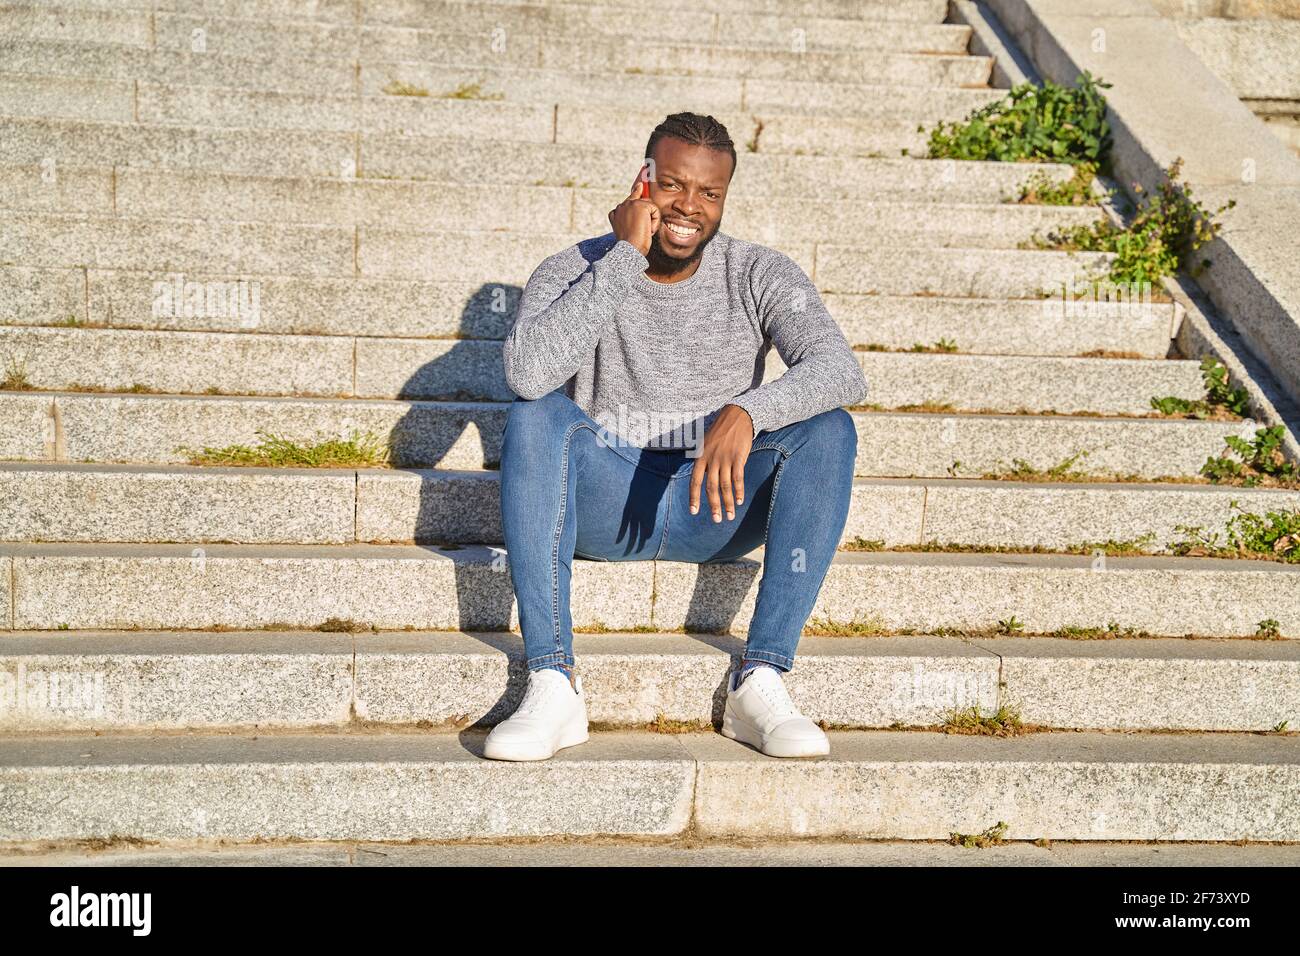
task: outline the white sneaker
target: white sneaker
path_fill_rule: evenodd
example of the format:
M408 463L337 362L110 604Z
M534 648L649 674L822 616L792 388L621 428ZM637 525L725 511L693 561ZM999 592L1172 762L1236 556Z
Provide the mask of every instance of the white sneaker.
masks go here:
M549 759L559 749L580 744L588 740L588 719L581 677L575 674L573 684L563 672L551 668L529 671L529 681L524 697L511 717L495 726L486 739L483 756L493 759L523 761Z
M830 752L829 738L815 722L800 713L791 700L781 675L775 668L760 666L753 669L736 690L735 675L729 680L727 699L721 729L723 735L754 746L768 756L787 757L825 755Z

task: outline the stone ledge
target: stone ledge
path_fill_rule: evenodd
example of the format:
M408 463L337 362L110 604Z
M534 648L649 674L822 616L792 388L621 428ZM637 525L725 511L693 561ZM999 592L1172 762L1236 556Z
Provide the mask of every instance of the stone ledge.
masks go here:
M599 733L547 761L520 763L482 759L483 733L404 735L193 735L144 738L86 737L0 741L0 780L7 806L0 839L9 842L133 836L149 840L228 839L391 840L529 836L674 835L692 828L699 837L830 837L947 839L951 832L978 833L1004 820L1007 840L1299 840L1300 830L1300 741L1251 735L1046 734L1008 740L909 732L833 731L829 757L799 760L771 758L718 734Z
M31 631L11 633L0 642L0 734L308 730L430 732L485 728L509 717L522 698L527 682L521 636L511 632L413 631L350 634L309 631L161 631ZM796 666L783 679L804 715L838 729L940 726L952 708L978 707L988 717L1005 704L1032 728L1267 732L1300 714L1300 641L1175 639L961 638L918 635L889 637L801 637ZM626 632L574 635L574 652L587 696L588 718L605 728L646 726L657 719L718 725L725 704L724 677L739 664L745 641L734 635ZM58 689L88 690L65 700Z
M1300 219L1300 162L1182 41L1175 26L1144 0L1106 0L1085 13L1067 0L988 0L987 5L1047 79L1070 86L1084 69L1114 85L1107 93L1114 138L1113 158L1117 176L1125 183L1135 181L1153 191L1175 158L1184 158L1183 177L1194 193L1213 209L1230 197L1238 206L1225 215L1223 233L1203 249L1211 264L1201 281L1216 306L1239 328L1251 349L1272 371L1292 400L1300 400L1300 273L1282 252L1294 246L1294 223Z

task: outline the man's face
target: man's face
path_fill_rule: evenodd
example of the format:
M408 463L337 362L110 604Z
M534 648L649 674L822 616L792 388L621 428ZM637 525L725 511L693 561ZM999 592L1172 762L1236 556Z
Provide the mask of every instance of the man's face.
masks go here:
M652 241L651 252L675 265L686 266L699 257L720 226L728 186L732 171L732 162L729 154L690 144L672 137L664 137L655 144L654 175L650 182L650 199L660 209L661 223Z

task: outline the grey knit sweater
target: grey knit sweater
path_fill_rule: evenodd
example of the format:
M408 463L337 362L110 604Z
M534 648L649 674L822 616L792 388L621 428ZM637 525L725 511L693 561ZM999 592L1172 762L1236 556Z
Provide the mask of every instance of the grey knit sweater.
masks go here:
M705 433L725 404L737 404L750 414L756 435L863 399L868 388L860 364L810 279L790 257L776 250L726 235L720 229L705 249L695 274L677 283L658 283L645 275L649 262L630 242L616 240L613 232L577 243L545 259L527 281L513 325L503 344L504 372L509 387L523 399L536 399L558 388L607 430L602 437L619 444L666 449L700 449ZM765 356L773 344L788 368L779 378L763 385Z

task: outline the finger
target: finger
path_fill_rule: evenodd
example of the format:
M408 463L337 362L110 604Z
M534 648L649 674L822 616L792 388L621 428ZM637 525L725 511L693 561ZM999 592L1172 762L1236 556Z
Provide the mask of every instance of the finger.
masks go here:
M659 229L661 216L659 208L651 202L651 233L653 234Z
M697 514L699 510L700 487L706 468L705 460L702 456L696 460L689 486L690 491L689 500L691 514Z
M644 181L647 167L644 163L633 182L630 197L635 199L640 197L642 181Z
M706 478L706 485L712 516L715 522L721 522L721 505L719 493L719 474L720 468L715 464L711 463Z
M734 520L735 514L735 505L732 490L732 468L728 465L723 465L719 470L719 489L728 520Z
M742 505L744 502L744 468L745 462L743 458L739 458L733 463L732 474L736 505Z

